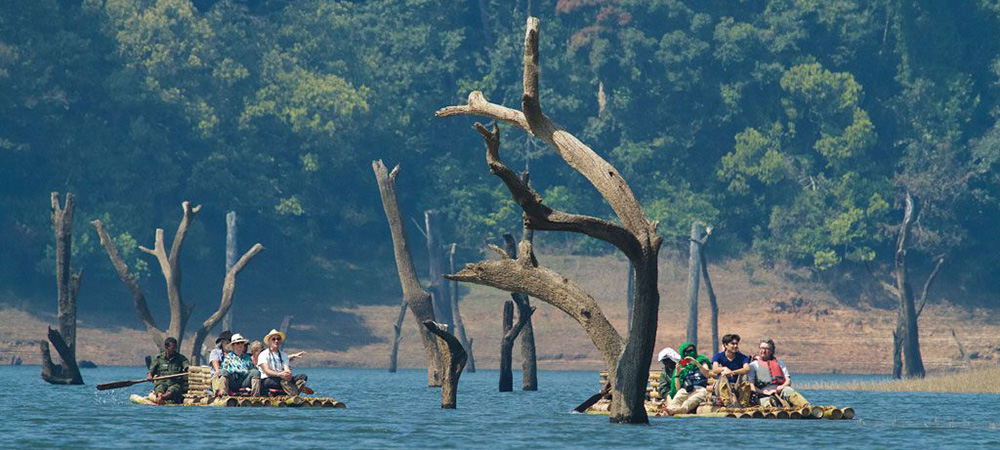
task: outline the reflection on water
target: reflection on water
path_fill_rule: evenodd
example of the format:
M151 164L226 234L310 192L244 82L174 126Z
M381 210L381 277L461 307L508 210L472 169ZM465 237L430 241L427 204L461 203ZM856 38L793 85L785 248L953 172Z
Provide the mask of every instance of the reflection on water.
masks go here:
M0 378L5 388L0 394L0 408L8 417L2 422L3 447L106 447L133 448L140 445L196 447L218 446L255 448L278 437L285 440L282 447L311 448L319 447L378 448L392 447L495 448L533 447L560 448L671 447L726 435L732 445L759 443L787 448L830 446L853 448L935 448L1000 447L1000 395L802 391L813 403L855 407L857 418L852 421L697 419L653 419L652 426L621 426L608 424L607 417L570 414L571 409L599 389L596 372L540 372L538 392L498 393L496 371L463 374L459 390L459 410L441 410L439 390L426 388L424 370L404 370L393 375L381 370L335 369L309 369L310 383L319 395L329 395L347 403L348 409L157 407L132 405L127 395L148 391L150 384L99 393L93 386L110 381L142 378L143 369L118 367L83 370L87 387L51 386L40 380L38 367L0 367ZM795 381L842 381L869 377L843 375L799 376Z

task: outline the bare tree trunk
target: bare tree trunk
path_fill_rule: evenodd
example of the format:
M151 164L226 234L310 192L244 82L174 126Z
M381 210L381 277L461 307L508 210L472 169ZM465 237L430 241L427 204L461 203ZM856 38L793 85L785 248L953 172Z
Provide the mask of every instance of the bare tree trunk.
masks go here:
M701 263L699 254L700 252L700 246L699 242L702 237L703 226L698 222L692 222L689 248L689 275L688 279L689 295L689 312L687 324L687 336L686 340L697 346L698 340L698 302L700 267Z
M522 390L527 391L538 391L537 372L537 362L535 342L533 331L533 324L531 315L528 315L525 321L524 327L520 334L521 341L522 369ZM533 242L533 231L525 222L522 226L522 240L529 242ZM524 310L534 310L530 304L530 297L524 294L523 299ZM530 185L528 172L526 171L521 173L521 179L526 185ZM537 265L533 254L528 255L535 265ZM516 251L516 246L513 246L513 251ZM518 258L524 255L517 255Z
M631 260L628 260L627 269L627 301L628 327L631 328L631 322L635 289L634 284L635 277L634 270Z
M397 369L398 350L399 344L402 338L401 331L402 325L405 317L407 306L405 299L401 301L399 312L395 323L393 327L393 333L391 350L390 355L389 367L388 371L391 373L396 373Z
M705 250L702 246L699 253L702 276L707 293L710 301L711 311L712 355L719 353L718 307L716 295L712 286L707 263L707 259L705 254ZM707 234L705 239L707 239Z
M445 285L444 272L443 249L438 222L440 212L429 210L424 212L425 218L425 224L427 249L429 260L429 267L430 289L435 309L435 317L440 318L442 324L448 325L450 331L454 328L449 289Z
M438 337L436 343L438 347L438 352L441 356L442 378L442 409L455 409L457 405L457 390L460 377L467 360L467 354L462 345L448 330L447 326L426 320L423 324L425 328Z
M396 195L395 182L399 167L395 166L390 173L380 159L372 162L388 223L391 231L395 258L404 297L418 325L425 350L428 369L428 385L432 387L441 386L441 359L435 339L425 326L423 322L434 321L434 313L430 294L423 290L416 275L407 241Z
M902 355L903 349L902 335L903 335L905 326L902 320L902 314L897 314L897 324L893 331L893 345L892 368L892 379L902 379L903 367Z
M294 316L292 315L285 315L279 328L279 332L287 334L288 331L290 327L291 322Z
M910 378L921 378L925 377L925 372L920 351L918 326L917 321L918 316L911 286L909 281L906 255L910 228L914 219L916 206L912 197L907 192L905 200L905 210L895 255L896 271L895 269L896 287L900 295L899 301L902 305L904 326L902 338L903 346L905 377Z
M470 373L475 373L475 364L471 344L466 335L464 324L460 311L458 301L457 282L446 280L446 284L449 291L449 295L451 302L451 307L453 315L453 321L455 325L456 336L462 344L466 351L468 356L468 368ZM449 248L449 273L455 273L455 265L454 260L457 244L453 242Z
M226 261L226 272L228 273L236 263L237 257L237 216L235 211L230 211L226 216L227 233L226 236L226 251L225 255ZM223 330L232 330L233 326L234 304L223 318L222 327Z
M192 346L191 354L195 364L205 364L207 361L202 351L202 344L210 332L230 309L235 289L236 277L244 268L249 261L264 249L262 245L257 243L250 249L228 270L224 280L220 305L217 311L204 321L196 332Z
M510 338L514 327L514 303L511 299L504 303L502 318L502 336L500 350L499 392L508 392L512 391L512 350L514 339Z
M64 207L60 205L60 197L58 192L52 192L50 200L51 216L56 244L56 276L59 331L48 329L48 338L56 349L62 363L58 366L52 362L47 342L42 341L42 378L52 384L70 384L75 385L84 384L76 360L76 320L77 300L83 271L73 273L71 265L72 233L75 199L73 194L67 193Z
M644 403L657 326L659 301L657 258L662 239L656 232L657 222L650 221L628 185L615 168L571 134L560 128L542 113L539 92L539 24L537 18L528 17L524 43L523 93L521 111L488 102L480 91L471 92L467 105L446 107L437 111L435 116L478 115L509 124L546 142L565 162L582 175L596 188L617 216L617 222L554 210L543 203L540 194L521 181L501 160L499 154L500 132L496 125L490 130L478 123L476 128L483 138L487 149L486 159L491 172L502 180L526 216L526 223L531 229L576 232L610 243L624 253L633 263L636 273L636 289L631 328L624 343L619 333L609 322L593 298L565 277L538 265L532 257L513 259L499 247L490 247L502 257L499 261L486 261L470 265L448 278L495 287L504 291L525 293L553 305L578 321L591 338L607 366L612 398L609 420L614 423L649 423ZM531 255L532 243L521 240L519 254Z

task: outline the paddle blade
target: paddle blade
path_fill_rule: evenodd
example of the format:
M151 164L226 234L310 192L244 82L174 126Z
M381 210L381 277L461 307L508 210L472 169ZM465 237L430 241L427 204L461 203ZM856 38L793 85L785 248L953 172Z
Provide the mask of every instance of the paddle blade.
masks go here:
M146 380L141 380L139 381L122 381L109 383L105 384L101 384L97 385L97 390L101 391L105 390L116 389L131 386L142 382Z

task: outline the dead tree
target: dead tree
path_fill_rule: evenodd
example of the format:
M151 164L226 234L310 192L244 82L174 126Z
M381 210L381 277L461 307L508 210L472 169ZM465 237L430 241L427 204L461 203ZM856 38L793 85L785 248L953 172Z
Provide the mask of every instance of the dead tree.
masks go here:
M449 332L447 326L433 321L426 321L422 323L426 329L437 337L436 345L441 356L442 378L442 401L441 405L442 409L455 409L457 405L457 390L460 377L467 361L467 354L461 343Z
M512 392L512 349L515 341L529 322L535 308L530 306L528 295L521 293L510 293L512 299L504 303L502 322L503 335L501 340L500 359L500 369L499 392ZM505 252L514 259L518 259L517 246L513 237L509 234L504 234ZM518 311L517 324L514 323L514 307L516 303ZM521 257L531 258L531 255L521 255Z
M288 334L287 333L290 327L291 322L294 316L292 315L285 315L279 328L280 333Z
M48 342L41 340L42 369L41 376L47 383L77 385L84 384L76 359L76 319L77 301L83 270L73 273L71 265L72 232L75 198L73 194L67 193L64 206L60 206L60 197L58 192L52 192L50 200L52 221L56 244L55 254L56 262L56 276L59 331L48 328L47 336L58 354L61 364L53 364Z
M628 321L627 323L628 327L631 327L631 312L633 308L634 284L634 269L630 260L629 259L627 266L627 288L626 292L627 296L626 298L627 308Z
M380 192L384 209L391 231L395 260L405 300L417 322L425 351L428 368L428 385L432 387L441 386L441 359L435 339L423 324L428 321L434 322L434 314L431 295L422 288L416 274L408 244L396 195L395 180L399 170L399 166L394 167L390 173L381 160L374 160L372 164Z
M201 324L201 326L196 332L192 347L191 354L195 364L203 364L207 362L202 351L202 345L205 339L211 331L222 319L229 311L232 304L232 300L235 289L236 277L244 268L249 261L264 249L262 245L258 243L252 247L228 270L224 280L221 298L219 308Z
M697 346L698 338L698 310L699 279L701 271L700 247L699 243L702 237L703 227L701 223L696 221L692 223L689 247L689 275L688 279L689 295L689 312L687 324L687 341Z
M711 311L711 327L712 349L712 355L719 352L718 308L717 299L713 288L708 270L707 258L704 246L706 245L708 239L712 232L712 227L707 227L704 235L701 239L697 241L699 249L698 253L699 255L701 273L710 303Z
M522 365L522 390L529 391L538 391L537 372L537 360L532 318L529 314L526 320L524 327L520 334ZM533 230L527 226L524 220L524 216L522 213L522 239L533 243ZM526 185L530 186L529 174L526 170L521 173L521 181ZM523 299L524 307L533 310L530 305L530 297L524 294ZM514 252L516 260L516 245L507 247L508 252ZM533 252L530 256L534 265L538 265Z
M226 236L226 251L225 255L226 261L226 272L228 273L236 263L237 251L237 217L235 211L230 211L226 216L227 233ZM222 330L233 330L233 317L235 308L232 305L229 310L225 315L222 322Z
M397 369L398 351L399 344L402 338L402 325L405 317L407 306L406 300L405 299L401 301L398 315L393 327L393 331L392 344L390 354L389 369L387 370L391 373L396 373Z
M169 254L165 248L163 228L155 231L155 242L153 250L140 245L140 250L155 257L159 264L166 283L168 302L170 310L170 320L166 333L157 326L149 310L143 293L138 285L136 276L130 272L128 266L120 256L116 245L106 232L100 220L92 221L100 237L100 241L107 253L121 280L132 294L137 314L145 326L148 334L158 348L162 350L165 337L169 336L178 339L178 348L181 348L184 332L193 307L183 302L180 288L181 284L180 257L182 245L190 224L200 210L200 205L192 207L188 201L183 201L182 206L183 215L174 237Z
M626 341L609 322L594 299L564 276L540 266L530 258L513 259L499 247L492 246L502 259L471 264L448 278L489 286L510 292L522 292L553 305L578 321L596 346L607 368L613 396L609 421L629 423L648 423L644 402L657 325L659 303L657 258L662 239L656 232L657 222L649 220L630 188L615 168L571 134L560 128L542 113L539 96L538 61L539 24L537 18L529 17L525 35L522 110L516 110L486 101L481 91L472 92L466 105L448 107L435 112L438 117L465 115L484 116L516 127L544 141L597 189L615 213L621 224L599 218L556 211L543 204L541 196L517 177L501 160L499 155L500 133L496 124L491 131L479 123L476 128L486 143L488 164L492 173L502 180L526 215L527 226L536 230L567 231L581 233L612 244L626 255L636 268L636 289L631 328ZM521 240L519 254L530 256L532 243Z
M475 363L473 355L471 339L467 339L463 320L459 308L457 290L457 282L446 280L449 291L449 295L451 302L451 308L453 316L453 321L455 325L456 336L462 344L466 351L468 356L468 367L470 373L475 373ZM453 242L449 248L449 273L455 273L455 264L454 260L457 244Z
M430 289L435 310L435 317L439 317L442 323L449 326L449 329L454 329L451 309L450 292L445 286L443 252L443 246L441 242L438 220L440 213L433 210L428 210L424 212L427 250L429 261L428 267L429 273Z

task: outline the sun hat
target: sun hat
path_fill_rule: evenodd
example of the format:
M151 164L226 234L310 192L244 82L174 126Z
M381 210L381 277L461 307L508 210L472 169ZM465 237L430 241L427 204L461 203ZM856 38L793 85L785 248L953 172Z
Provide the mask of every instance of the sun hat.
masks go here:
M233 344L239 343L243 343L245 344L249 342L249 341L240 334L238 333L237 333L232 335L230 343Z
M230 330L225 330L220 333L217 338L215 342L217 344L219 344L225 341L230 341L232 334Z
M283 333L275 329L272 329L268 334L264 336L263 341L264 343L268 342L269 338L274 335L278 335L283 343L286 339L285 333Z
M680 360L680 355L673 349L669 347L666 347L659 352L658 359L661 362L667 359L669 359L676 363Z

